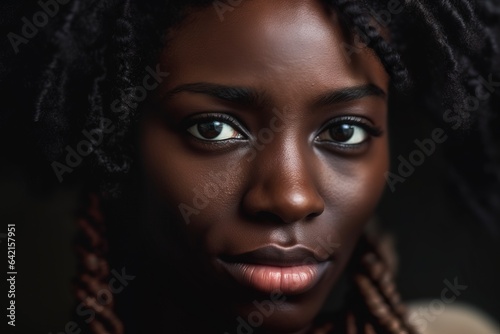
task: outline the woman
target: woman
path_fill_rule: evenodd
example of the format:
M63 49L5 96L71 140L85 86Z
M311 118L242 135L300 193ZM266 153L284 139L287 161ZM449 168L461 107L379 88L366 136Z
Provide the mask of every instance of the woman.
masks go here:
M472 113L467 97L474 93L487 96L479 78L496 78L494 59L497 44L490 28L494 5L487 1L471 4L466 1L323 1L155 1L143 2L72 2L54 35L56 49L45 73L34 117L55 174L60 181L88 171L99 188L88 187L93 192L79 220L82 232L77 248L81 264L75 291L80 303L76 313L80 328L88 327L92 333L216 333L417 333L408 321L392 279L392 270L380 249L365 230L387 183L389 173L388 108L415 102L424 104L451 137L458 137L468 125L474 135L469 141L496 140L491 124L477 114L493 115L498 92L490 93ZM477 180L469 168L458 164L455 173L463 190L474 192ZM346 287L337 298L341 305L337 313L321 315L321 308L334 286ZM488 199L475 205L489 223L497 215ZM126 289L105 290L111 276L118 272ZM481 148L472 152L483 160L495 161L497 153ZM464 157L456 152L450 142L450 160L459 161Z

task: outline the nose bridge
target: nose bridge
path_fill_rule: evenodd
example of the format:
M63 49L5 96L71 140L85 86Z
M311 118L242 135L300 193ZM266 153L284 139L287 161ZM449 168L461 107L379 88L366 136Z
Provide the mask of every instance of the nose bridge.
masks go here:
M311 187L312 178L309 164L311 163L310 157L307 153L307 150L302 147L304 145L294 138L285 138L276 140L276 142L268 147L267 154L263 154L261 160L261 165L269 164L267 172L268 175L262 175L265 179L265 183L269 187L286 187L289 191L294 188L300 188L301 184L309 184Z
M324 209L324 202L318 191L315 176L315 160L312 156L311 149L305 139L289 133L283 132L256 154L253 169L254 167L253 179L248 191L245 196L245 207L252 215L259 215L263 214L267 217L271 215L282 222L291 223L321 214Z

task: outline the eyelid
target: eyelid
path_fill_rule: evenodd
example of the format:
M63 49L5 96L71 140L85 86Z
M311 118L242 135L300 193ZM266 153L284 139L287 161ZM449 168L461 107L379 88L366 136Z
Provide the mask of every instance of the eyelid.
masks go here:
M316 136L320 135L322 133L330 128L331 126L341 124L349 124L361 127L370 135L374 137L378 137L382 135L383 131L378 127L373 124L373 122L366 118L361 116L347 115L339 116L331 119L322 125L319 131Z

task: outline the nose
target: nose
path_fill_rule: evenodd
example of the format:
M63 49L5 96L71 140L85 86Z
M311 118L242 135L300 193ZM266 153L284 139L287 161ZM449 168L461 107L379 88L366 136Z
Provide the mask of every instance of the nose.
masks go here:
M274 151L268 146L266 152L260 152L254 160L251 184L243 199L243 206L246 213L251 215L254 219L285 223L292 223L305 220L320 215L324 210L325 202L318 192L314 177L317 173L315 161L302 152L296 147L288 147L279 149L279 151Z

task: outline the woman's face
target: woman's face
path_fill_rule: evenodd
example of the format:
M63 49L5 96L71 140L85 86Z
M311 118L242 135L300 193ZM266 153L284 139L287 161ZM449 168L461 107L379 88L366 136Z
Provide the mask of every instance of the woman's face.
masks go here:
M384 187L384 175L388 168L387 119L388 76L372 52L350 43L333 14L318 1L278 1L254 0L241 2L237 7L206 8L192 12L180 27L171 32L170 41L161 56L160 67L170 73L154 97L154 105L144 118L141 141L145 170L161 206L173 213L188 241L186 247L190 252L186 267L196 267L201 274L196 277L198 285L217 294L235 315L234 328L249 326L291 332L306 328L319 310L346 264L361 232L373 213Z

